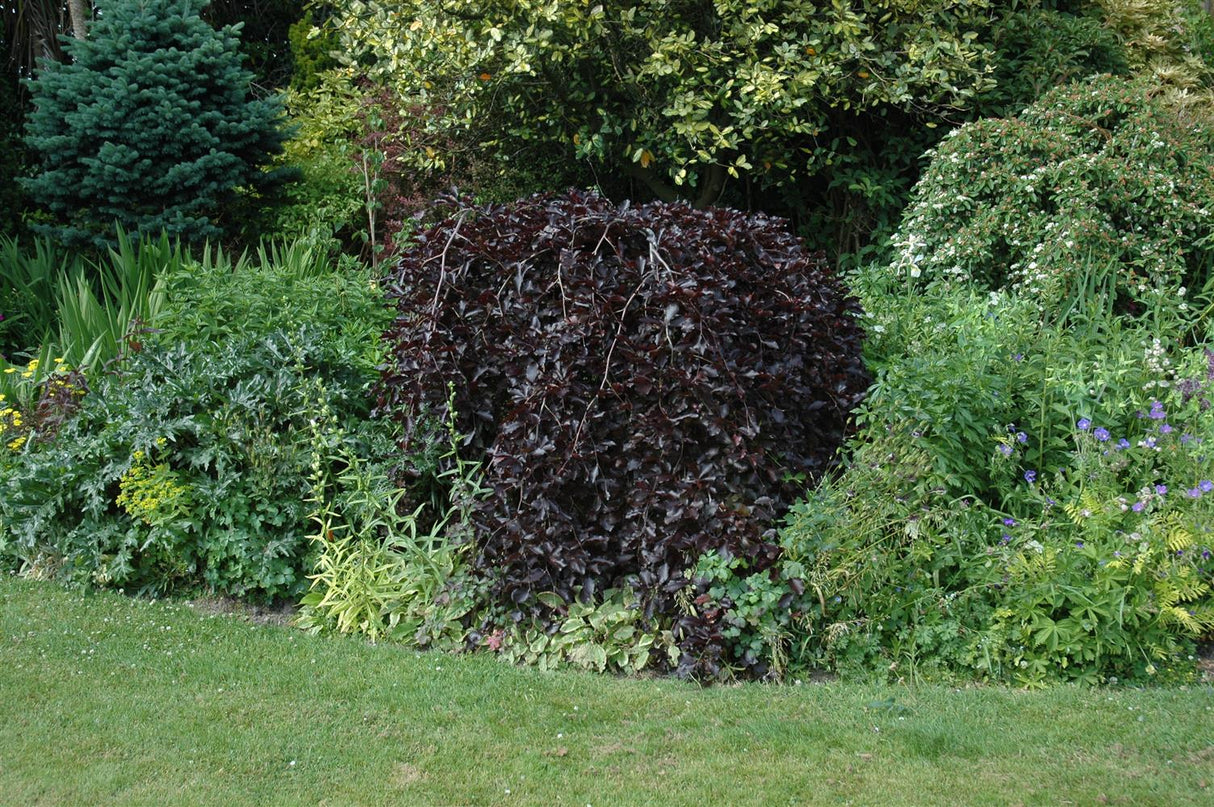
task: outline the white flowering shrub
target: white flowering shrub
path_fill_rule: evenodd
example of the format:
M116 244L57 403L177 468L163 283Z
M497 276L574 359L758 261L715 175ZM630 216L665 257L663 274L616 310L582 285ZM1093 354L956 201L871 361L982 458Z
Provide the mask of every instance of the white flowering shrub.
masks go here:
M929 154L930 164L915 191L895 241L896 255L890 271L915 281L973 282L992 289L1009 288L1034 295L1046 307L1090 298L1099 290L1122 312L1132 313L1184 305L1184 290L1204 285L1208 278L1214 230L1214 156L1211 133L1164 102L1148 83L1105 76L1053 90L1016 117L978 121L959 128Z

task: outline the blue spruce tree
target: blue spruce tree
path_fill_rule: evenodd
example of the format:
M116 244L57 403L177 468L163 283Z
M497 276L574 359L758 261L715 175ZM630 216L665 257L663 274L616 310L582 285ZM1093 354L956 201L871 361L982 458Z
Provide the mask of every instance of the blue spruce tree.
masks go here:
M54 219L40 229L72 246L103 245L113 239L116 224L137 235L164 232L188 241L216 238L235 228L233 212L237 199L268 192L285 178L284 172L264 170L284 141L280 99L257 100L250 96L251 73L241 65L237 25L215 30L198 15L207 0L100 0L87 40L63 39L69 63L44 62L31 87L34 108L26 124L26 143L36 154L35 176L26 182L27 191Z

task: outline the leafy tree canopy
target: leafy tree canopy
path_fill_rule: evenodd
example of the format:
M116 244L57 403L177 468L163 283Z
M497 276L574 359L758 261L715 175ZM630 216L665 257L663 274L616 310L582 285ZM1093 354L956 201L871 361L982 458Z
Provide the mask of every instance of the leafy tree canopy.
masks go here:
M644 181L659 197L694 196L705 205L717 199L727 176L745 173L765 183L792 183L821 171L837 154L826 134L832 111L904 110L929 118L963 106L989 82L990 52L976 41L988 0L714 0L641 0L600 4L570 0L356 0L342 6L333 19L349 60L435 112L429 125L464 131L488 146L537 142L567 144L571 156L620 169ZM442 154L425 154L421 158L441 162Z

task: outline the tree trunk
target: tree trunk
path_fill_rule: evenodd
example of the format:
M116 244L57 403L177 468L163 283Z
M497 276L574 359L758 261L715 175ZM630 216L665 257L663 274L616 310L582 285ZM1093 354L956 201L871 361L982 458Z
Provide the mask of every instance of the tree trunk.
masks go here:
M661 201L670 203L682 198L692 203L693 207L704 209L715 204L723 192L728 172L724 166L715 164L709 166L699 175L698 192L693 200L662 179L657 172L643 166L639 163L625 162L622 168L627 175L642 182Z
M90 10L86 0L68 0L68 7L72 30L74 37L79 40L85 40L87 33L87 23L90 18Z
M670 203L681 197L677 190L664 181L656 172L631 161L624 161L622 168L627 175L643 183L660 201Z
M727 175L726 168L719 164L712 164L700 176L699 194L692 204L698 209L705 209L712 206L719 200L724 189Z

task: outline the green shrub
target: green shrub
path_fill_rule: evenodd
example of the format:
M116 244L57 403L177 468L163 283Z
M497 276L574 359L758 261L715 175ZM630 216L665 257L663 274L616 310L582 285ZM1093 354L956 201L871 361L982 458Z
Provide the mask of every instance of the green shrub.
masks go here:
M34 175L26 190L57 219L43 230L76 247L109 244L115 221L132 234L167 234L192 241L216 238L241 226L243 216L237 213L237 190L267 191L286 175L261 170L281 148L280 105L276 99L254 100L248 95L252 74L241 67L236 28L214 30L198 16L204 0L114 0L104 3L85 40L65 40L69 63L44 62L31 86L34 108L28 119L26 141L38 156Z
M1129 71L1129 64L1123 43L1104 24L1103 16L1089 7L1075 13L1057 9L1019 6L1008 10L993 23L988 36L995 53L992 87L978 96L974 110L983 117L1015 114L1057 86L1098 74L1126 75Z
M206 589L258 599L299 596L307 587L314 475L343 451L373 460L395 452L391 432L368 420L368 391L380 359L376 339L389 316L366 272L319 275L303 261L282 270L232 262L212 252L204 265L187 265L163 278L170 296L158 333L151 333L107 374L94 378L76 413L50 434L27 409L22 420L35 425L15 449L2 452L4 494L0 511L7 563L75 582L151 591ZM318 443L317 428L332 437Z
M164 278L167 301L155 338L163 344L190 343L206 344L316 328L325 334L319 347L325 360L333 366L346 365L371 379L382 357L379 336L391 316L382 299L377 281L353 260L330 253L323 247L305 241L286 244L263 244L255 253L235 256L216 248L205 248L196 260Z
M791 663L896 676L987 677L1033 684L1054 680L1145 680L1165 670L1191 671L1194 642L1214 633L1214 563L1214 497L1207 493L1214 422L1209 416L1214 370L1207 348L1185 346L1190 329L1148 312L1144 321L1170 323L1171 330L1154 331L1096 304L1081 327L1072 327L1059 315L1042 319L1034 296L941 282L913 294L881 269L853 279L867 309L868 355L877 377L858 417L861 424L845 472L824 482L793 508L781 533L782 565L806 592L790 604L795 616L788 626Z
M1038 297L1043 310L1081 308L1092 285L1112 275L1114 302L1119 311L1184 319L1185 291L1202 288L1209 278L1214 244L1214 217L1209 206L1214 194L1214 154L1210 132L1176 112L1149 83L1105 77L1055 90L1014 118L976 122L958 129L935 150L895 240L898 252L890 270L916 285L935 279L978 284L991 289L1010 287Z
M50 440L35 433L6 473L3 519L25 567L44 570L68 581L159 592L206 587L219 593L264 598L298 595L304 587L310 446L308 420L317 407L310 397L314 378L324 380L324 396L338 402L347 419L355 416L365 380L320 361L323 346L316 333L234 339L207 350L198 345L149 346L125 360L120 371L103 377L84 398L79 412Z
M363 180L355 172L356 141L363 132L361 113L363 97L347 71L327 71L318 75L313 85L286 92L286 107L294 129L277 161L279 165L296 167L300 172L299 180L286 187L281 204L268 212L266 229L287 240L308 236L337 239L344 243L353 242L354 234L365 225Z

